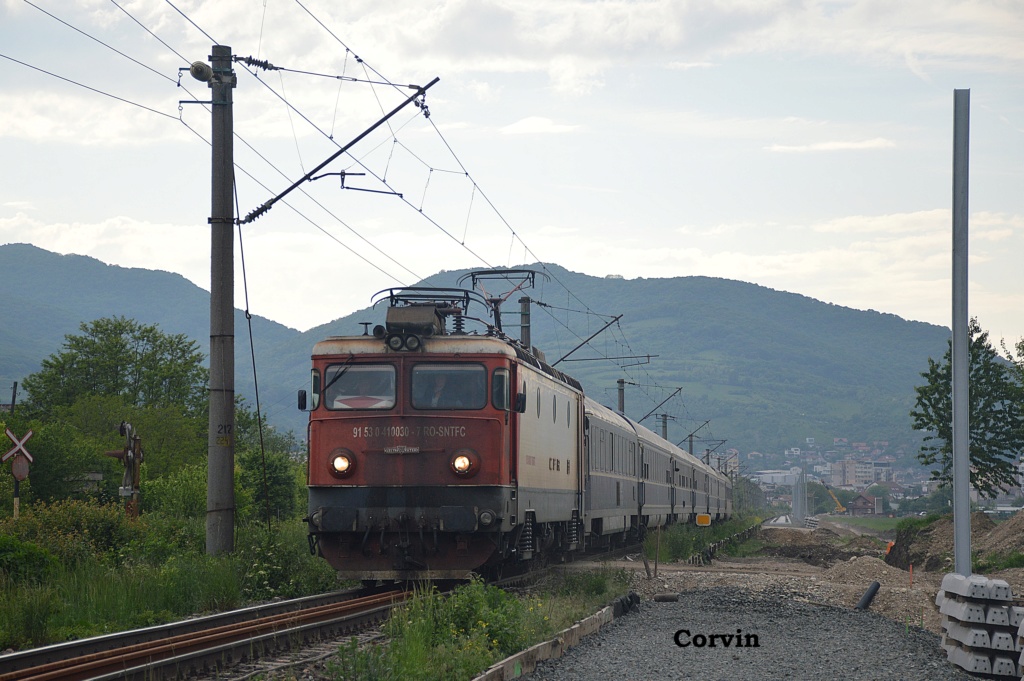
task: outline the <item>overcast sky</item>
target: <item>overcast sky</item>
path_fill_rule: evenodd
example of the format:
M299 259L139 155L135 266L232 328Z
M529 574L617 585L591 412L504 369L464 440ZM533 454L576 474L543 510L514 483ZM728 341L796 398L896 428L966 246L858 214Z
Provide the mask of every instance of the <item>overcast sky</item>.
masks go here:
M209 289L210 117L208 105L210 89L178 69L208 57L214 41L287 70L265 71L238 63L234 103L238 212L243 217L317 166L412 94L404 85L441 80L426 93L427 112L411 105L320 172L336 174L306 183L242 231L250 311L303 330L365 307L374 292L454 268L512 266L542 260L595 276L656 277L703 275L747 281L850 307L894 313L908 319L950 325L953 91L971 90L970 311L994 337L1017 342L1024 330L1024 2L968 0L705 1L371 0L0 0L0 243L29 242L50 251L88 255L116 265L174 271ZM239 263L236 306L246 307ZM341 189L341 170L347 187L401 193L397 195Z

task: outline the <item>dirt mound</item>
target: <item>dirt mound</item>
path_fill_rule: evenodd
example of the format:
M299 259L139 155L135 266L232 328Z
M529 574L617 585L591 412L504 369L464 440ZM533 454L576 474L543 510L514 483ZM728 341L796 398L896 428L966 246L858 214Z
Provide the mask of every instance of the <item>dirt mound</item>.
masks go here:
M932 572L950 572L953 568L953 539L954 531L952 515L940 518L926 527L912 526L898 532L893 548L886 557L885 563L906 571L913 564L916 569ZM971 542L972 548L980 547L987 537L996 527L990 518L982 512L974 512L971 517Z
M867 553L871 553L878 552L880 556L885 547L886 542L867 535L858 535L844 545L847 550L858 550Z
M972 532L972 550L976 550L985 555L994 555L998 554L1005 555L1016 552L1024 552L1024 512L1017 512L1011 517L995 526L988 535L980 538L976 544Z
M830 542L840 538L839 534L827 528L820 527L813 530L811 533L815 540L821 542Z
M761 531L761 537L766 543L777 546L799 546L816 545L821 542L813 532L805 529L793 528L763 528Z
M868 556L857 556L849 560L837 563L823 573L823 578L831 582L855 584L862 583L868 584L874 580L884 586L893 587L909 587L909 573L898 568L889 565L879 558Z
M813 566L827 567L838 560L845 560L852 555L830 546L819 544L798 544L786 546L782 545L764 547L758 555L798 559Z
M786 528L764 528L761 537L767 545L759 551L757 555L800 560L805 563L820 567L827 567L837 562L865 555L879 557L883 554L885 546L883 542L867 536L858 536L845 543L841 535L829 529L819 528L812 531Z

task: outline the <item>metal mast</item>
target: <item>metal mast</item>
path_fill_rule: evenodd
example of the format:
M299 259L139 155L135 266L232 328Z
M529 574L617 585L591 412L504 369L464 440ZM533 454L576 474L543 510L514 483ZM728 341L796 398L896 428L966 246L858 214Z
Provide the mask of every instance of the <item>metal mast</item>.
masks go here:
M951 359L952 381L952 440L954 541L954 564L955 572L966 577L972 574L970 545L970 510L969 379L970 375L968 305L968 198L970 89L954 90L954 124L952 242L952 338Z

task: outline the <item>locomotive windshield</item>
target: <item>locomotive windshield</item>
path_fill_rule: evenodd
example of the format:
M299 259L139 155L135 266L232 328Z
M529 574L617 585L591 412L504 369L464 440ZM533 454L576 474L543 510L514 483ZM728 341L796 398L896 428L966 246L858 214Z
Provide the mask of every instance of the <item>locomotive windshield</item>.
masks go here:
M487 405L486 368L479 364L418 364L412 368L412 383L411 390L413 407L417 409L481 409Z
M396 391L395 368L390 365L330 365L325 372L325 403L328 409L337 410L366 409L390 409L394 407Z

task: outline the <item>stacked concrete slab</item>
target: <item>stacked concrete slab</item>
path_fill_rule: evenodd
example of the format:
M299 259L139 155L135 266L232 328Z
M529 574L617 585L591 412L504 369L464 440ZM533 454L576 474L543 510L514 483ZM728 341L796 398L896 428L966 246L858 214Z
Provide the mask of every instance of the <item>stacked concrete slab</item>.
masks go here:
M946 574L935 602L942 616L943 637L942 644L950 661L971 673L1014 678L1020 678L1021 641L1019 632L1024 622L1024 607L1012 605L1012 592L1007 582L978 575L965 576L957 574Z

